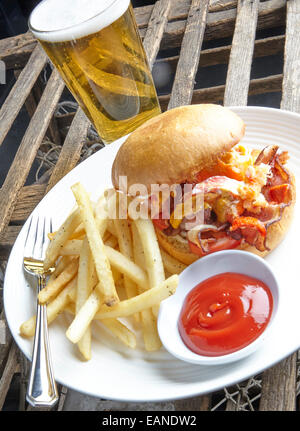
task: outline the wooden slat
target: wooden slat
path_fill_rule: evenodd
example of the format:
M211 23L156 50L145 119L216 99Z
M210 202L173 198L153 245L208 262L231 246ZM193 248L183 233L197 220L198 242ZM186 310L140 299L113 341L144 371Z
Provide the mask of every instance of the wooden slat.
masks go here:
M61 153L50 178L47 190L48 191L65 175L72 169L75 167L80 157L80 153L85 140L88 128L90 126L90 122L80 107L76 113L63 145Z
M12 216L10 220L13 223L17 223L24 222L28 217L33 210L43 197L46 191L46 184L36 184L34 185L26 186L22 188L19 194Z
M38 106L32 118L7 175L4 183L0 191L0 200L1 204L0 211L0 234L8 224L14 208L16 199L20 190L24 184L38 149L41 143L49 124L64 87L64 84L58 72L53 70Z
M40 46L37 46L34 50L27 64L21 73L18 80L17 80L10 93L3 104L0 110L0 122L1 126L0 131L0 146L12 125L16 117L23 105L47 60L47 56Z
M6 227L4 231L0 235L0 260L5 260L8 258L10 250L14 243L22 227L22 226L18 225L16 226L10 226Z
M217 12L223 10L232 9L236 7L237 5L237 0L210 0L210 4L209 11L212 12Z
M3 39L0 40L0 60L4 61L6 70L13 69L23 68L27 62L32 52L35 48L37 44L36 40L30 32Z
M209 0L192 0L191 6L187 20L185 32L183 39L175 77L170 100L168 106L168 110L178 106L191 104L190 103L192 99L194 84L194 80L198 66L202 44L203 37L205 29Z
M300 2L297 0L289 0L287 3L287 15L286 36L284 60L283 83L283 95L281 104L281 108L284 109L300 113L300 31Z
M205 411L210 410L211 404L211 396L209 395L202 395L204 396L199 396L191 398L179 400L174 402L175 407L176 411Z
M271 368L270 368L263 373L262 382L262 389L259 410L264 411L294 411L296 408L296 363L297 355L295 353L283 361Z
M224 105L228 106L247 105L249 85L256 29L258 12L259 0L239 0L238 2L237 15L228 69L224 99Z
M0 344L0 376L1 376L3 372L5 367L12 342L12 337L8 329L7 324L5 318L4 309L0 314L0 321L4 323L6 328L5 329L5 344Z
M161 41L168 19L169 12L172 0L158 0L155 4L152 10L147 29L143 42L144 47L148 60L151 70L158 53Z
M18 365L18 349L15 343L13 342L10 350L6 365L0 380L0 410L1 410L5 401L6 396L9 389L10 383Z
M36 81L24 103L27 111L30 117L34 114L35 110L40 99L43 91L43 87L42 83L41 76L39 76ZM49 127L46 133L50 140L57 145L61 144L60 134L59 132L56 118L53 116L50 122ZM17 80L22 72L22 70L18 69L13 72Z

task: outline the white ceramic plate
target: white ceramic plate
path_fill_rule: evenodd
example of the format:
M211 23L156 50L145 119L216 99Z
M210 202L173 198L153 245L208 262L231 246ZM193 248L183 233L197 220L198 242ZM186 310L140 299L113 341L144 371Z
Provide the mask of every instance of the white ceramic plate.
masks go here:
M50 336L55 375L58 382L78 391L102 398L125 401L157 401L184 398L214 391L252 376L273 365L300 347L300 288L299 284L300 274L299 254L300 226L297 222L300 218L298 202L293 225L280 246L266 258L273 268L280 283L284 284L286 294L282 296L281 314L277 320L277 327L273 334L261 348L250 356L238 362L224 365L204 366L189 364L176 359L164 350L154 353L147 353L142 350L129 350L114 340L100 327L95 327L92 354L92 359L86 363L79 360L76 348L64 336L71 318L63 314L50 326ZM231 108L242 117L246 124L246 134L242 143L262 147L269 144L278 144L284 150L288 150L291 157L289 165L295 174L298 184L300 179L300 146L298 142L300 134L300 115L274 109L255 107ZM79 180L91 194L91 199L96 199L104 188L111 185L110 178L111 165L122 140L103 149L78 166L62 179L45 197L34 211L48 211L54 218L54 228L58 227L73 207L75 202L69 187ZM19 325L35 313L35 292L25 279L22 268L22 256L27 224L25 224L18 237L12 250L7 267L4 288L4 303L8 324L17 344L27 357L31 357L32 341L19 337Z

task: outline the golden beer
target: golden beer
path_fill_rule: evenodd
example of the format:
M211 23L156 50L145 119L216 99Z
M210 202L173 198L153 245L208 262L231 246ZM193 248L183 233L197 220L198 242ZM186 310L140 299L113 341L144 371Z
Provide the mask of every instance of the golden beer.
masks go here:
M59 71L71 92L95 127L104 143L109 143L131 132L148 119L161 113L151 73L148 66L147 59L139 35L132 8L128 0L45 0L36 7L30 18L30 28L38 39L51 60ZM101 13L95 13L100 6Z

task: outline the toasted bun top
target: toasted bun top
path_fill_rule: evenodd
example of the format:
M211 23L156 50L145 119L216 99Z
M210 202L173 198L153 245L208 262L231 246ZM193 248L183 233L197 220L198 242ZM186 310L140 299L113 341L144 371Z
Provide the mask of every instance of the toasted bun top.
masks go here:
M127 183L128 187L133 184L145 184L149 192L152 184L175 184L195 181L195 175L204 168L214 163L221 154L230 150L243 137L245 129L244 123L240 117L228 109L219 105L209 104L199 104L179 107L165 112L147 121L130 135L118 151L112 169L112 181L115 188L119 188L119 176L127 176Z

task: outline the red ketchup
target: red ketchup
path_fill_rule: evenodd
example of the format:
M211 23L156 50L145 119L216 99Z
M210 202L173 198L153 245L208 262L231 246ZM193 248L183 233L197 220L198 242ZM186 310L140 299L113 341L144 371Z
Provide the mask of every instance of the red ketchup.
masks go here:
M211 277L198 284L187 296L182 308L178 323L179 331L183 341L190 350L200 355L209 356L219 356L228 354L241 349L251 343L264 331L271 317L273 306L273 299L269 287L258 279L241 274L228 272Z

